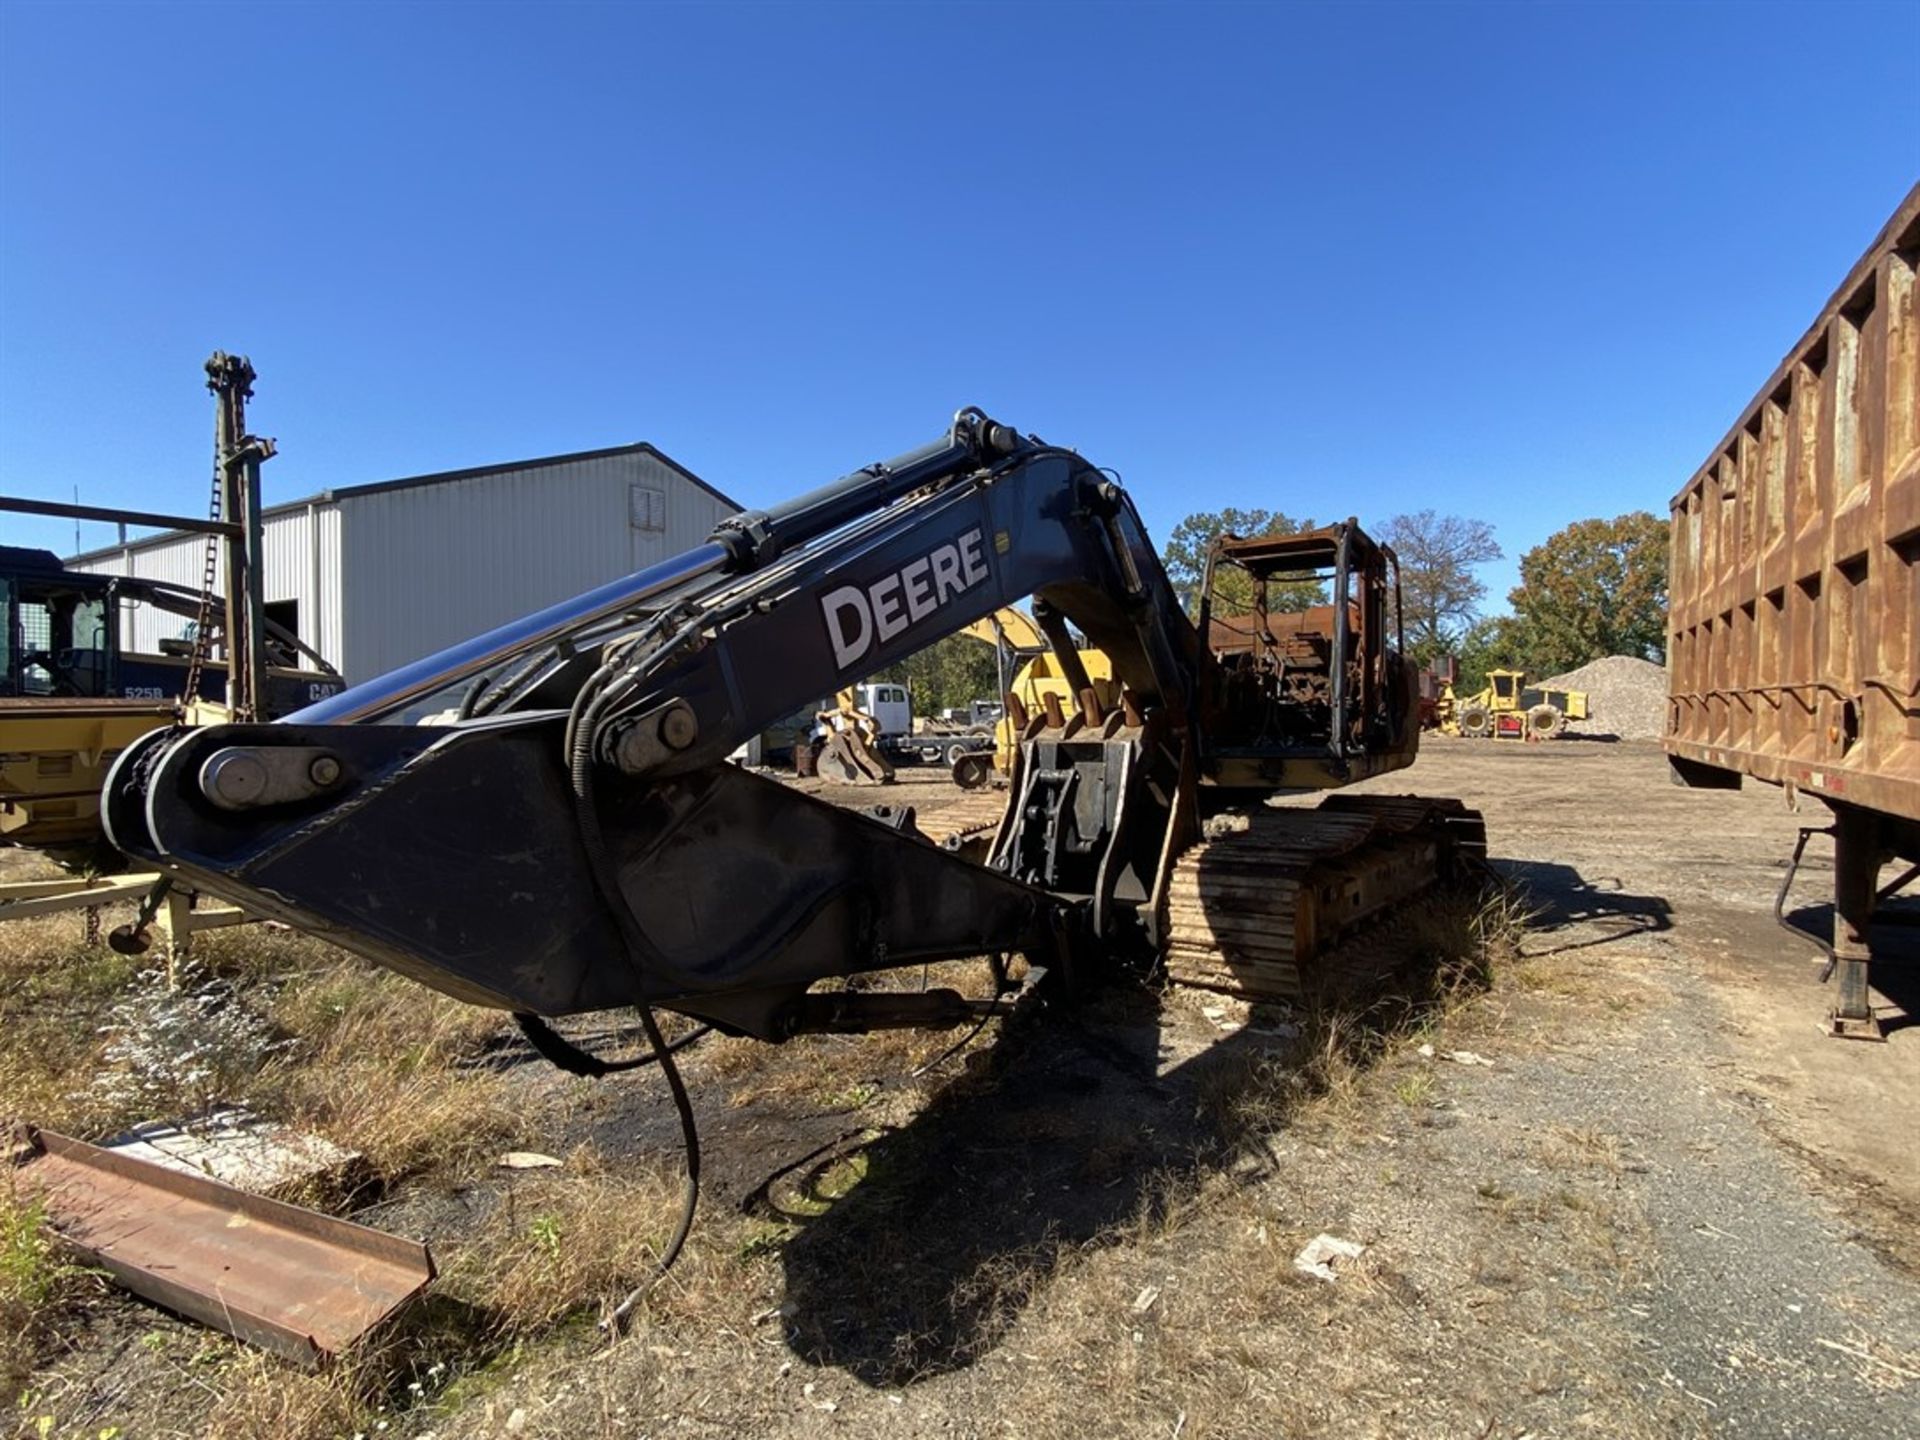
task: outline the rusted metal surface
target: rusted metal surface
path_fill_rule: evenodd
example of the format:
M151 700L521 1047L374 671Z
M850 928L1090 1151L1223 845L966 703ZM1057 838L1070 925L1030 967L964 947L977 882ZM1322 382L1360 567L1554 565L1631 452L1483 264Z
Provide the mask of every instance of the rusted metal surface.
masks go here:
M1672 502L1669 752L1676 760L1788 785L1887 815L1920 821L1920 431L1920 186L1916 186L1725 438Z
M1208 672L1202 702L1202 772L1210 784L1230 789L1331 789L1414 762L1418 737L1417 681L1400 653L1398 558L1350 519L1343 523L1288 535L1219 538L1209 548L1200 612L1203 634L1216 663ZM1288 583L1321 582L1328 602L1295 613L1269 608L1270 582ZM1230 570L1240 570L1251 584L1250 604L1229 597L1221 583ZM1276 710L1290 718L1282 732L1271 727Z
M49 1222L66 1245L147 1299L310 1367L340 1352L415 1296L436 1274L427 1246L48 1132L36 1129L29 1136L34 1152L17 1173L24 1186L44 1201Z
M1324 976L1313 963L1347 936L1413 897L1485 858L1485 835L1482 817L1456 800L1412 796L1336 795L1313 811L1261 809L1246 816L1244 828L1220 834L1186 851L1173 871L1165 903L1166 966L1169 978L1183 984L1238 993L1254 1000L1297 1000Z

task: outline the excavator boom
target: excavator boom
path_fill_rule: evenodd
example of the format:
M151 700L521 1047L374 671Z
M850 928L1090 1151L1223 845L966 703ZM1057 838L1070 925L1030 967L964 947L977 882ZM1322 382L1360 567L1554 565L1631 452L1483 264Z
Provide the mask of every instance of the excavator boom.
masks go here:
M550 1016L649 1001L769 1039L821 1024L804 993L819 978L956 956L1015 951L1052 959L1092 905L1119 795L1081 793L1047 835L1023 839L1025 866L982 867L934 846L911 828L847 812L724 763L739 741L812 696L859 678L1031 593L1045 597L1112 656L1137 702L1133 717L1102 717L1102 744L1144 745L1150 714L1158 735L1181 732L1194 683L1195 639L1124 491L1081 458L964 411L944 439L771 511L738 517L689 555L272 724L165 733L123 755L105 791L106 823L118 846L211 892L320 935L467 1000ZM456 724L399 724L401 711L479 677ZM1156 823L1164 832L1173 775Z
M157 733L122 754L103 794L104 822L119 848L202 889L324 937L463 999L548 1017L643 1002L765 1038L893 1024L951 1024L969 1012L957 995L810 994L817 980L946 958L1021 952L1039 966L1077 966L1166 953L1175 862L1197 837L1207 783L1228 799L1336 785L1411 761L1417 733L1411 688L1384 642L1384 553L1350 526L1235 558L1257 575L1325 563L1336 592L1325 626L1260 624L1250 650L1217 655L1186 616L1124 490L1087 460L965 410L936 442L768 510L735 517L691 553L327 700L280 723ZM1041 714L1010 703L1022 737L1005 814L991 832L936 844L904 809L859 815L725 763L732 749L772 721L1027 597L1074 703L1050 695ZM1118 688L1095 691L1077 654L1074 630L1106 656ZM454 686L464 691L451 724L407 724L409 715L438 710ZM1359 828L1331 825L1351 850Z

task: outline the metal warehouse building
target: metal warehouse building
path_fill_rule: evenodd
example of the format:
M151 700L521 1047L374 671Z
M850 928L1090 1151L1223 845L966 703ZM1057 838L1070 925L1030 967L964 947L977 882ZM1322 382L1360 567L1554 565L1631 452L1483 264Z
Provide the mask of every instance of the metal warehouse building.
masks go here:
M736 504L650 444L637 444L338 489L264 510L264 573L268 613L357 683L513 619L701 544ZM205 539L171 531L80 555L69 562L75 569L157 579L197 588L202 580ZM125 634L133 647L150 651L181 632L181 619L143 606L133 608Z

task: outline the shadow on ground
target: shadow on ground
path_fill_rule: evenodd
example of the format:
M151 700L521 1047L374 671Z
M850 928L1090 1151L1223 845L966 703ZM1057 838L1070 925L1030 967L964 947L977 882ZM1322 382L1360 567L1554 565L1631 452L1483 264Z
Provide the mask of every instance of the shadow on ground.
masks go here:
M1148 996L1090 1014L1038 1013L1012 1028L911 1124L815 1157L812 1179L853 1162L865 1167L859 1183L813 1218L783 1248L792 1349L809 1364L838 1368L871 1385L897 1385L965 1367L990 1350L1067 1255L1151 1218L1175 1186L1230 1158L1235 1140L1222 1101L1274 1041L1228 1035L1158 1079L1160 1031Z
M872 1386L896 1386L967 1367L993 1349L1071 1254L1147 1235L1209 1175L1230 1167L1256 1181L1271 1163L1260 1140L1283 1128L1294 1105L1318 1089L1327 1036L1340 1034L1343 1063L1363 1067L1381 1051L1381 1037L1396 1032L1455 987L1485 978L1456 948L1425 951L1454 958L1410 962L1363 992L1316 1004L1300 1024L1216 1032L1193 1014L1163 1029L1158 1000L1141 990L1117 991L1078 1011L1042 1010L1020 1019L909 1124L819 1152L747 1202L766 1207L780 1186L829 1197L783 1247L790 1346L808 1364L837 1368ZM859 1183L843 1187L831 1179L857 1163Z
M1501 859L1494 867L1519 889L1531 908L1529 955L1541 957L1602 946L1632 937L1672 930L1672 907L1664 896L1629 893L1615 880L1604 878L1589 879L1574 867L1561 863ZM1585 933L1596 925L1600 933Z
M1873 961L1869 976L1871 987L1896 1007L1899 1013L1881 1018L1886 1034L1920 1026L1920 895L1901 895L1876 909L1870 933ZM1834 905L1830 902L1797 906L1784 916L1794 935L1782 935L1782 944L1804 953L1809 961L1818 961L1834 930Z

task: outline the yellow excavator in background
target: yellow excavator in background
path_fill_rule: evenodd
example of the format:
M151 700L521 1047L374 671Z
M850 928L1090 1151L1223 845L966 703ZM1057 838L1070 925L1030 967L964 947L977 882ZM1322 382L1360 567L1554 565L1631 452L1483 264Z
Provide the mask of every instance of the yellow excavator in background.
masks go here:
M954 632L995 648L999 658L998 677L999 699L1017 695L1030 716L1048 713L1048 699L1070 711L1080 704L1043 630L1033 617L1014 607L1004 607ZM824 739L816 742L815 770L822 778L849 785L878 785L892 782L897 774L882 742L882 728L876 717L861 705L860 687L849 686L835 693L833 707L820 710L816 717L825 731ZM975 790L1009 774L1020 736L1013 720L1004 710L993 723L990 746L978 732L942 732L949 745L948 764L956 784ZM1102 705L1118 704L1118 689L1107 657L1094 649L1079 649L1079 655Z
M860 707L857 687L847 687L835 692L834 708L818 711L816 718L825 728L825 735L814 761L815 773L822 778L846 785L891 784L896 777L895 768L879 747L880 727L874 715Z
M819 710L815 717L825 734L814 742L814 773L837 784L878 785L894 782L897 773L882 744L880 720L862 706L859 686L846 686L835 693L832 707ZM1001 657L999 681L1002 702L1009 689L1019 684L1030 705L1040 706L1040 687L1049 676L1049 642L1033 620L1019 609L1006 607L955 632L994 647ZM995 724L992 750L979 749L952 756L950 763L956 782L967 788L980 788L996 770L1003 775L1009 772L1015 740L1004 714ZM1069 695L1064 680L1056 683L1063 698ZM961 737L960 743L978 743L973 737ZM1106 675L1104 657L1100 657L1101 673Z
M1017 608L1004 607L956 632L991 645L1004 645L1015 656L1029 655L1049 649L1049 642L1031 617Z
M995 646L1001 652L1001 699L1016 695L1030 715L1049 713L1048 696L1053 697L1053 704L1070 710L1079 703L1045 635L1034 619L1014 607L1005 607L956 632ZM996 777L1009 777L1020 737L1010 707L993 725L993 750L960 755L951 764L954 782L967 790L983 788ZM1097 649L1083 648L1077 652L1101 704L1109 708L1118 703L1118 689L1109 659Z

